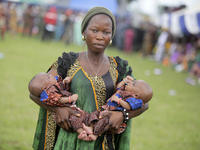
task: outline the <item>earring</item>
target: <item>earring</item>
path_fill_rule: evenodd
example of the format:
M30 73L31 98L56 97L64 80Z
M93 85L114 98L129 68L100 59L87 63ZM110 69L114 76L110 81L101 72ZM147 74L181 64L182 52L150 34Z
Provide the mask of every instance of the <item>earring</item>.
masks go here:
M85 37L86 36L82 35L82 40L85 41Z
M113 44L112 43L112 40L110 40L109 45Z

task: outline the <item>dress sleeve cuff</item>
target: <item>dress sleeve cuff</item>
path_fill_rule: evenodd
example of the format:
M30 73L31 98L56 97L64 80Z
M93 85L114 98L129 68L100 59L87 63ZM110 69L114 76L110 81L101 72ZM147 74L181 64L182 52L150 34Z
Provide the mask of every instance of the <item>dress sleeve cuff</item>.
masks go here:
M47 100L48 96L45 90L40 94L40 101L42 101L43 102L46 98Z
M126 99L126 103L127 101L130 105L132 109L132 110L140 108L143 106L143 101L140 99L136 99L133 97Z

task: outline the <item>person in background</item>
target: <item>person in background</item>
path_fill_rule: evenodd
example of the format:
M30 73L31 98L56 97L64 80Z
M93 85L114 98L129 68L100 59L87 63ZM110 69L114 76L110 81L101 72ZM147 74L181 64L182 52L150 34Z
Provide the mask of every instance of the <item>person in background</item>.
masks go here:
M55 30L55 37L54 37L56 41L60 41L62 37L65 30L65 24L66 16L62 10L61 9L58 13L58 17Z
M65 16L65 21L64 28L65 30L62 37L62 42L63 40L65 44L72 44L73 42L73 29L74 17L75 17L72 10L71 9L67 9L65 12L66 18Z
M195 58L193 61L192 66L191 64L191 69L189 70L189 74L194 77L198 79L200 79L200 39L199 39L196 41L195 48L196 49L194 58Z
M3 4L2 6L0 2L0 33L1 39L2 41L5 37L6 23L6 19L4 11Z
M47 38L51 40L52 39L54 38L55 28L55 26L57 22L57 17L56 8L54 7L50 7L49 11L45 13L47 14L44 15L44 29L42 37L42 41L43 41Z
M9 12L10 16L9 25L9 30L12 36L15 36L17 32L17 17L16 8L16 4L14 3L13 2L10 6L10 11Z
M124 39L124 43L123 50L128 54L132 54L133 48L133 43L135 35L135 33L132 27L130 25L125 31Z
M22 33L23 37L24 35L28 35L31 36L32 34L32 30L33 26L34 16L32 8L32 5L29 5L24 14L24 25Z

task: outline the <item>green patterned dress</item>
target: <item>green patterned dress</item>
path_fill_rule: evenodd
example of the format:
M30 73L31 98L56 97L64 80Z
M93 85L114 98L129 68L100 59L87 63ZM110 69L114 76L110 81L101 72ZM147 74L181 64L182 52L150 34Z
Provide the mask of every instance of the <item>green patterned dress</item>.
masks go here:
M72 79L71 83L70 92L78 94L78 99L76 102L76 106L90 113L98 109L105 104L107 99L115 92L115 87L117 83L123 79L127 75L132 75L132 69L128 66L128 62L117 57L109 57L110 63L110 67L108 72L102 76L100 76L96 79L95 77L88 74L80 65L78 58L78 54L72 52L68 53L63 53L62 59L60 56L58 61L53 64L50 69L56 68L59 75L63 77L70 76ZM60 150L122 150L129 150L130 148L131 120L127 121L127 129L121 134L112 134L102 135L98 137L96 141L89 141L91 142L80 140L78 138L78 134L75 132L67 132L57 126L52 116L52 113L40 107L40 111L34 140L33 147L36 150L53 150L51 149Z

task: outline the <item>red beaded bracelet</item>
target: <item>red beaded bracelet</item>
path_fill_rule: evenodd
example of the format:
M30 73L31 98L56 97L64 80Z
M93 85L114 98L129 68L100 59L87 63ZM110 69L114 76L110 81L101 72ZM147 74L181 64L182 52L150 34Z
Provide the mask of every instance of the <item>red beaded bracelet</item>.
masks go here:
M122 98L119 98L118 103L118 105L121 99L122 101Z
M69 103L71 103L71 96L69 96Z

